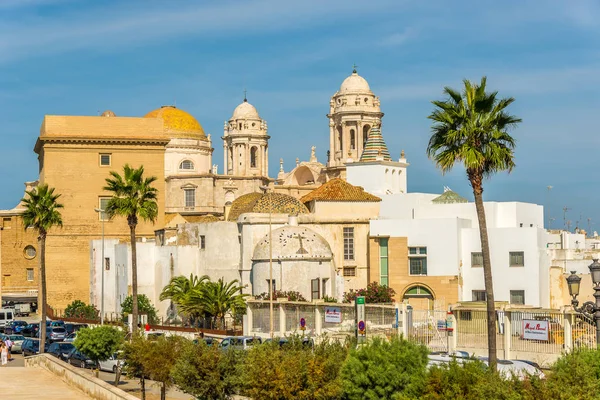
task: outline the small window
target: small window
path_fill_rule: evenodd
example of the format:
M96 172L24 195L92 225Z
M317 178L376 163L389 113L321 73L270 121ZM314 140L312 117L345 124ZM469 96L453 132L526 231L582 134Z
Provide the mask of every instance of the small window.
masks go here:
M34 281L34 269L32 268L28 268L27 267L26 272L27 281Z
M352 277L356 276L356 268L354 267L343 267L343 276L346 277Z
M472 252L471 255L471 267L483 267L483 256L482 252Z
M179 168L181 170L192 170L194 169L194 165L192 161L190 160L185 160L180 163Z
M343 227L344 249L344 260L354 260L354 227Z
M473 290L472 293L472 301L478 301L476 302L486 301L486 294L485 290Z
M316 300L320 299L320 280L321 279L317 278L311 280L311 300Z
M409 275L427 275L427 247L409 247Z
M191 208L195 207L195 189L184 189L184 195L185 207L187 208Z
M28 245L24 248L24 252L25 258L30 259L31 259L35 258L36 254L36 249L32 245Z
M271 281L269 279L265 280L267 281L267 289L269 286L269 282L271 282L271 287L271 289L274 293L277 289L276 288L276 280L274 279Z
M388 261L389 263L388 256L388 238L382 238L379 240L380 254L380 284L382 285L389 286L389 266Z
M104 264L104 269L108 271L109 269L110 271L110 259L109 257L105 257Z
M205 237L206 236L202 235L200 237L200 249L204 250L206 245L206 242Z
M523 305L525 304L525 294L524 290L511 290L510 293L510 304Z
M459 319L465 321L471 321L472 319L472 315L471 311L459 311L460 315Z
M409 247L409 254L412 255L421 255L419 254L426 255L427 253L427 248L425 247Z
M509 253L510 263L510 267L523 267L524 265L524 252L520 251L521 252L511 252Z
M2 227L5 229L10 229L11 221L12 220L11 217L4 217L2 220Z
M106 209L111 198L109 197L99 197L99 209L102 210L106 210ZM104 212L99 212L99 220L102 221L107 221L109 220L108 215Z
M355 149L356 147L356 137L354 129L351 129L350 132L350 147L351 149Z
M256 148L255 146L251 148L250 155L250 167L252 168L256 168L257 166L257 146Z
M101 154L99 155L100 161L100 165L103 166L110 166L111 164L111 154Z

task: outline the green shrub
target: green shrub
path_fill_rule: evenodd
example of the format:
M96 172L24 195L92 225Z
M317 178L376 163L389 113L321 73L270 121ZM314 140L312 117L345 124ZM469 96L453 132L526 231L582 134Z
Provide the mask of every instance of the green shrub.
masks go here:
M87 304L80 300L75 300L67 306L64 311L65 317L74 318L79 318L90 319L94 320L99 318L99 312L95 306Z
M366 303L390 303L394 302L395 290L385 285L382 285L377 282L373 282L368 284L366 288L359 289L355 291L351 288L349 292L345 292L343 298L343 303L350 303L354 301L357 296L364 296Z
M240 383L240 370L243 363L243 352L234 350L222 351L215 345L209 347L201 339L197 345L191 345L183 347L181 355L175 364L171 372L174 383L183 391L194 396L199 399L216 400L230 399L238 390Z
M147 314L149 324L157 324L158 322L157 311L152 304L150 300L147 296L143 294L138 294L138 310L139 314ZM126 323L127 315L132 313L133 299L131 295L127 296L121 305L123 316Z
M570 353L563 355L552 367L546 382L546 391L545 396L554 400L573 399L596 399L600 398L600 350L578 349Z
M245 395L255 399L279 399L283 400L292 399L340 399L342 394L339 370L347 354L347 348L338 342L324 340L313 348L304 345L300 336L288 337L288 343L280 346L278 340L252 348L248 352L244 365L243 380L244 384L243 391Z
M426 368L428 360L428 351L426 347L405 340L401 338L394 337L388 342L378 338L369 343L351 351L341 370L341 374L345 399L353 400L405 399L412 399L419 398L424 389L426 377Z
M288 301L301 302L305 302L307 301L301 293L297 291L287 291L273 290L273 299L275 300L279 298L287 298ZM258 300L270 300L270 293L264 292L254 297Z

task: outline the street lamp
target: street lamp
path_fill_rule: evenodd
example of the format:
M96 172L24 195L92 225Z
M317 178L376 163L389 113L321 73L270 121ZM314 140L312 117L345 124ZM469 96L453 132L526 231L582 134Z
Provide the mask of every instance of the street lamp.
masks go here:
M589 267L591 277L594 287L594 293L595 303L591 301L587 301L580 307L578 307L579 303L577 296L579 295L581 278L576 275L575 271L571 271L571 275L566 278L570 296L572 297L571 303L575 311L583 314L589 318L594 319L596 326L596 340L597 348L600 348L600 264L597 259L593 259L593 263Z
M261 186L260 189L269 194L268 198L269 202L269 286L270 312L269 316L270 324L270 337L272 340L274 331L273 324L273 282L272 247L272 192L268 186Z
M95 208L94 211L98 213L100 217L102 224L102 238L101 261L101 297L100 316L100 320L102 326L104 323L104 280L105 258L105 240L104 223L105 219L104 216L105 210L100 208Z

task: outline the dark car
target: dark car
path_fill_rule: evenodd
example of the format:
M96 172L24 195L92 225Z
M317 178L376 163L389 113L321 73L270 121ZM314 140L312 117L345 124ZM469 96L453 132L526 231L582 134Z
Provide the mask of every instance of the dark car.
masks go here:
M39 340L30 338L29 339L25 339L25 340L22 345L22 351L23 357L31 356L39 353Z
M67 354L67 362L71 365L77 366L81 368L96 368L96 363L83 353L74 348Z
M68 354L75 348L72 343L56 342L50 345L47 351L50 354L66 362Z
M13 321L10 323L10 327L11 327L14 333L16 333L21 334L22 330L29 324L25 321L19 320L15 321Z
M68 335L72 333L76 332L81 329L86 328L89 326L86 324L78 324L70 323L66 323L65 322L64 327L66 330Z
M30 337L36 337L40 327L40 323L31 323L21 329L21 333L23 336Z

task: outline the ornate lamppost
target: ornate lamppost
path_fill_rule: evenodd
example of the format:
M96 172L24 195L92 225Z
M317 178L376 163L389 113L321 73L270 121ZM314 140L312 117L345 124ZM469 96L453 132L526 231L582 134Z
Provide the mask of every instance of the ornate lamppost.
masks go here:
M586 301L580 308L577 296L579 295L581 278L575 274L575 271L571 271L571 275L566 279L568 285L569 293L572 298L571 303L576 312L581 313L591 319L594 319L596 326L596 340L597 348L600 348L600 264L597 259L593 259L593 263L589 267L591 277L594 287L594 294L595 302L591 301Z

